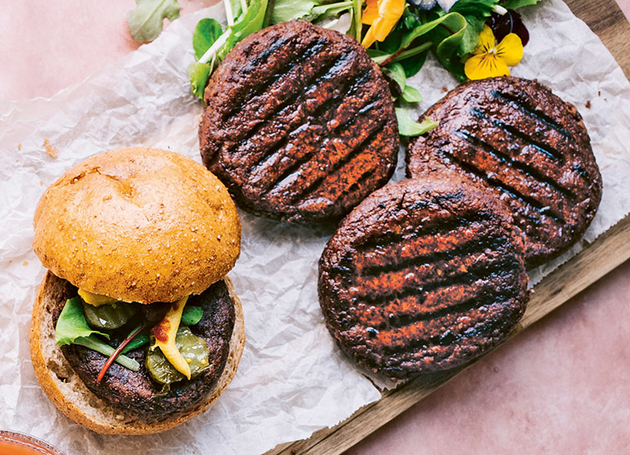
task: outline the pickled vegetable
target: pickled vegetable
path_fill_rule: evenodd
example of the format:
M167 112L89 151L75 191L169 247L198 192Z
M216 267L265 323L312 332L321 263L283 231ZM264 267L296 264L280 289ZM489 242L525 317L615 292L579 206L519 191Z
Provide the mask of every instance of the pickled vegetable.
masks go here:
M136 307L132 304L117 301L115 304L106 304L96 307L86 303L83 303L84 314L89 325L95 328L111 330L121 327L129 321L132 316L136 313Z
M176 335L175 344L189 366L192 378L209 368L209 350L205 340L194 335L189 328L185 326L180 326ZM145 365L151 376L156 382L168 386L173 383L187 378L175 368L167 359L155 343L149 349L148 353L145 360Z
M188 298L188 296L172 304L169 310L160 323L159 323L151 329L151 333L155 338L155 343L160 349L166 358L175 369L181 373L187 378L191 379L191 371L189 366L185 359L176 346L176 336L180 323L183 311Z
M203 308L196 306L186 306L184 309L181 320L181 324L189 326L196 325L200 321L203 316Z

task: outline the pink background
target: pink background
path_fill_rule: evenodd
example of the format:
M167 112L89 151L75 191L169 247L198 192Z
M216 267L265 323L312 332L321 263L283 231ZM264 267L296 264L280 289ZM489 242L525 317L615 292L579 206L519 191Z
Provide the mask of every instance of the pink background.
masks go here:
M629 261L545 319L470 368L441 389L350 450L347 454L458 454L630 454L630 303L630 263ZM78 83L90 74L138 47L129 34L126 23L126 13L135 7L135 0L80 1L60 0L45 2L34 0L5 1L0 19L0 54L4 68L0 73L0 99L9 100L51 96L65 87ZM214 4L217 0L181 0L183 14ZM630 16L630 0L617 0L626 16Z

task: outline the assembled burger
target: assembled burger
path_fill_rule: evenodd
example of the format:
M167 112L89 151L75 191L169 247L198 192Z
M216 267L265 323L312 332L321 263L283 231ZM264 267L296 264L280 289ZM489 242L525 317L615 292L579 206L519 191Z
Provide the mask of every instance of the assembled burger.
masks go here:
M36 375L46 394L66 416L94 431L109 434L144 434L161 432L181 424L213 403L234 376L244 345L245 336L241 304L226 274L234 265L240 251L240 222L233 202L222 182L200 165L176 153L147 148L126 148L96 155L69 170L45 191L36 209L34 219L34 251L49 270L40 287L33 310L31 333L31 355Z

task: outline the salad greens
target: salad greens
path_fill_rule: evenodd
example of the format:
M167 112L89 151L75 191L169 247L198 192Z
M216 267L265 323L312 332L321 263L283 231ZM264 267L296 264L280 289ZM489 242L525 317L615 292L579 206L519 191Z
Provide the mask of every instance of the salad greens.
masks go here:
M271 17L271 23L276 24L296 19L306 18L312 21L322 18L327 15L337 15L353 8L353 1L349 0L345 1L339 1L332 3L325 3L321 1L311 0L296 1L294 0L276 0L273 9Z
M76 297L68 299L59 317L55 330L55 340L59 346L74 344L83 346L96 351L108 357L112 356L117 350L98 338L99 336L109 340L111 336L107 333L98 331L91 328L85 316L81 297ZM133 371L138 371L140 366L136 361L123 355L128 352L148 344L150 340L150 329L137 327L132 333L138 332L126 344L114 361ZM196 306L185 307L182 315L181 324L187 326L196 325L203 318L203 308Z
M370 56L383 70L390 80L400 90L394 91L401 136L423 134L433 123L426 120L419 123L413 122L408 115L403 115L404 105L421 101L421 94L417 89L406 84L406 79L416 74L423 66L429 53L433 53L442 66L460 81L467 79L463 65L479 44L479 36L492 14L496 18L520 7L537 4L539 0L390 0L372 0L370 14L385 15L394 2L402 13L396 24L382 41L377 41L367 49ZM201 99L211 73L239 40L269 24L275 24L295 19L303 19L326 26L344 14L351 16L351 25L347 33L361 42L366 29L362 22L367 0L224 0L227 17L227 28L223 31L218 23L208 18L200 21L193 36L193 44L196 60L188 69L193 93Z
M75 297L67 301L59 317L55 331L55 340L59 346L74 344L83 346L96 351L108 357L114 353L115 349L97 337L101 336L109 340L109 335L105 333L94 330L88 325L84 315L80 297ZM133 371L138 371L140 366L136 361L123 355L119 355L115 361L125 367Z
M179 18L181 6L176 0L136 0L136 9L128 12L127 18L129 30L134 40L141 43L156 39L162 31L164 17L171 21Z
M188 71L191 83L191 89L196 96L203 99L203 93L210 75L219 63L234 46L238 42L250 34L262 29L267 11L267 0L252 0L248 3L244 0L236 4L231 0L225 0L224 4L226 11L228 27L223 31L218 22L212 19L204 19L199 22L193 35L193 47L195 51L196 62L189 66Z
M400 135L410 137L422 135L438 126L437 122L431 120L427 117L420 123L412 120L409 115L408 111L402 108L396 107L395 110Z

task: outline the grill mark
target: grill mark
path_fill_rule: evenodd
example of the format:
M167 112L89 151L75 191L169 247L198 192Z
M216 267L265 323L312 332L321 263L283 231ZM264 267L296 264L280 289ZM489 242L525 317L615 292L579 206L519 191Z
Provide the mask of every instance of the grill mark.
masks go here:
M462 160L450 153L444 150L440 150L443 154L456 163L465 170L481 179L489 185L498 188L503 192L529 206L535 209L541 215L551 219L562 226L566 223L562 215L555 212L542 205L539 201L532 197L521 193L511 186L493 177L488 177L485 171L468 162Z
M354 322L354 326L372 327L378 330L383 330L391 328L400 328L413 322L428 320L439 317L441 313L450 313L450 310L460 306L466 302L475 301L477 307L488 304L484 301L486 295L509 294L518 294L518 288L500 286L505 282L518 280L518 271L511 271L503 276L498 280L477 280L469 286L456 284L448 287L440 287L431 291L423 291L403 299L392 299L377 307L373 306L368 307L360 302L347 310L349 326Z
M344 80L341 93L326 99L311 113L309 113L303 102L315 93L308 93L304 96L304 100L295 100L301 101L300 105L304 108L306 115L314 120L322 120L311 124L324 127L325 119L322 119L322 112L329 111L329 112L336 111L350 91L370 75L370 70L368 67L353 84L349 77ZM315 153L317 149L313 148L311 152L296 160L290 166L269 182L263 190L271 191L281 185L282 182L293 174L300 172L300 168L304 165L308 165L311 158ZM266 153L264 158L255 164L254 167L264 166L264 162L270 159L275 154L285 149L291 139L292 133L305 126L308 128L309 122L307 119L307 123L302 124L287 134L277 147L270 153ZM312 85L313 89L316 86Z
M316 148L311 147L311 152L305 153L301 158L295 159L293 163L282 172L278 176L267 183L265 190L272 191L281 185L282 181L283 182L294 174L302 172L300 170L304 165L308 165L311 159L316 152Z
M354 182L350 183L349 187L342 188L338 191L342 194L336 193L332 196L334 200L341 199L343 195L352 196L353 192L360 188L363 183L379 168L379 164L374 164L364 171ZM301 204L300 203L300 207L308 204L308 200ZM312 196L317 193L311 193L311 199L317 196ZM345 204L345 200L341 201Z
M520 267L516 260L505 253L496 255L496 257L479 262L478 259L466 268L465 272L457 274L454 270L442 279L427 282L426 280L431 278L431 270L427 272L420 282L410 287L408 286L392 292L377 294L367 294L347 295L353 302L362 302L370 305L377 306L381 305L385 302L396 299L403 299L417 294L420 292L429 292L442 287L444 288L455 285L470 285L474 282L492 275L499 277L507 270ZM479 251L463 257L454 257L449 260L453 261L458 260L463 261L472 259L481 254ZM357 288L365 286L360 284L355 283ZM439 270L444 269L444 263Z
M437 224L431 224L425 229L414 231L407 233L395 233L377 234L368 238L363 242L354 246L358 253L371 248L376 248L389 246L404 241L425 236L446 235L451 231L470 226L476 223L482 224L491 220L491 214L483 212L468 213L460 217L451 217L447 219L436 219ZM413 210L414 206L409 209Z
M506 300L490 305L491 313L489 319L487 313L481 316L470 326L465 326L457 327L451 326L446 332L433 336L428 337L403 340L397 344L382 344L381 351L384 355L399 354L401 362L407 361L414 357L414 353L418 350L425 354L433 348L438 346L457 345L456 341L463 339L470 340L476 342L467 344L476 349L483 349L482 345L492 341L492 333L506 324L507 319L504 314L505 307L509 307L511 298ZM438 321L433 318L437 325L443 325ZM415 325L410 325L406 328L413 328ZM465 335L469 330L472 335ZM442 317L443 321L449 315ZM503 307L497 307L501 303Z
M362 272L367 268L367 275L373 274L368 269L386 267L390 264L402 264L408 261L412 261L420 257L426 257L433 254L446 253L454 249L461 248L465 249L476 245L480 247L483 243L477 239L490 238L496 229L495 225L476 223L456 229L447 233L417 236L396 243L385 245L380 245L374 249L346 253L342 258L350 265L355 264L355 270ZM375 265L375 261L380 261L380 265ZM473 252L472 248L465 252Z
M492 89L491 94L496 98L501 99L512 105L517 107L522 112L537 121L555 130L571 141L575 140L572 134L556 121L545 113L534 109L533 107L529 106L515 96L511 94L499 91L500 90Z
M466 242L451 249L443 251L434 251L424 255L420 255L402 260L392 264L384 264L370 265L362 269L360 275L368 277L384 273L396 272L408 268L419 266L426 263L432 263L442 261L449 261L465 254L470 254L477 253L487 248L500 249L509 243L508 239L504 236L496 238L490 236L480 239L474 238Z
M248 131L244 132L241 137L234 138L236 143L225 152L226 156L233 155L234 148L252 139L266 125L270 118L276 117L288 107L290 109L302 107L299 104L295 105L296 100L306 95L305 92L296 92L277 106L275 110L270 112ZM342 59L338 58L329 64L323 66L304 84L309 86L309 90L317 85L317 81L327 76ZM263 150L263 152L255 164L257 166L268 157L268 150Z
M268 91L271 86L284 78L290 73L299 65L303 63L318 53L327 44L326 40L321 37L311 43L298 58L292 59L285 62L278 62L282 65L266 79L255 86L251 87L241 95L241 99L229 109L224 112L221 118L221 123L228 123L232 121L236 113L242 111L243 107L253 98L257 97ZM266 60L272 52L263 59ZM272 45L269 49L274 48Z
M539 183L543 183L560 195L571 202L575 201L576 196L567 189L562 187L546 175L526 163L516 160L499 149L492 146L468 131L462 130L458 130L455 132L478 151L483 151L493 156L509 167L517 169L527 176L532 178Z
M326 112L335 112L332 116L334 118L339 108L344 101L346 97L352 96L371 74L371 68L367 68L362 71L360 75L353 80L349 76L344 82L342 92L335 97L327 99L325 103L319 106L311 115L316 119L321 118L321 115ZM329 108L328 104L332 101L336 101L337 103ZM320 124L326 124L323 120Z
M372 131L343 158L330 168L323 170L323 174L307 186L300 192L296 192L290 199L290 203L294 204L299 200L305 200L309 194L310 195L316 192L324 183L328 177L335 173L345 165L351 161L354 157L362 152L366 148L370 145L365 146L365 144L371 144L372 141L377 140L382 127L386 122L385 120L381 120Z
M491 285L485 286L491 289L467 299L454 305L452 305L429 312L411 315L400 315L389 321L386 327L389 330L393 329L402 330L409 326L416 324L420 322L429 321L449 316L453 316L465 314L484 306L490 306L494 304L501 304L518 296L518 289L514 288L508 288L506 292ZM372 327L382 331L375 324L365 327Z
M344 122L337 125L333 131L335 134L339 134L342 131L346 130L355 124L359 120L359 115L352 115ZM361 115L364 115L374 108L378 107L379 103L378 97L370 98L362 108L357 113ZM335 113L335 117L337 117L337 113Z
M249 60L247 66L243 67L243 72L249 72L253 70L258 70L260 66L264 65L267 61L269 57L273 54L281 47L290 40L294 39L298 36L294 35L290 36L281 35L278 39L274 41L272 45L267 47L261 52L254 55L254 57Z
M308 123L303 123L291 131L286 133L282 138L266 151L263 157L251 166L252 170L250 174L248 186L255 186L258 181L262 181L261 189L264 191L275 182L264 181L268 177L264 169L274 166L274 160L276 165L280 153L285 150L293 136L297 135L308 130L311 125ZM288 168L290 169L294 166L299 166L310 159L314 152L314 150L294 160L296 161Z
M527 145L542 153L546 156L564 165L565 159L563 153L550 146L534 139L513 126L505 123L500 120L486 116L480 109L475 107L470 110L470 111L475 117L486 120L497 127L501 129L505 132L519 139Z

